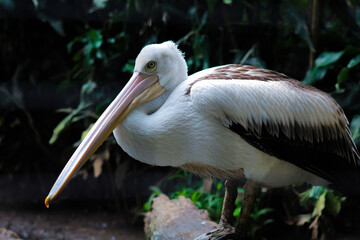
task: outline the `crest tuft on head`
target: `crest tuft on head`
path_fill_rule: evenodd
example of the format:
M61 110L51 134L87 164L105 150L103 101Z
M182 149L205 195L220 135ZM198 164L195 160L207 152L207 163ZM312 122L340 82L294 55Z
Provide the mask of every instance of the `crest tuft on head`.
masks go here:
M161 44L164 45L166 47L171 48L179 52L179 54L183 57L185 57L185 55L182 51L178 49L178 45L177 45L171 40L167 41L166 41Z

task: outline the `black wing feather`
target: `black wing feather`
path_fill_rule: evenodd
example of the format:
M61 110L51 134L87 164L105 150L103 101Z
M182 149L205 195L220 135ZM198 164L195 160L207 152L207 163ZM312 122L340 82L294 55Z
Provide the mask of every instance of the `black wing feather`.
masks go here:
M270 155L291 163L299 167L323 178L332 183L334 187L348 195L360 196L360 182L359 159L356 153L352 156L357 158L356 161L350 161L349 156L339 154L341 149L347 149L349 140L342 136L335 138L328 138L325 136L322 141L316 141L310 142L304 139L300 139L299 132L307 131L309 135L315 130L310 128L302 129L298 124L292 128L294 138L290 138L285 135L284 131L279 131L277 136L271 135L272 124L262 125L261 135L256 134L247 130L240 124L233 122L228 128L236 133L248 143L258 149ZM323 128L324 135L328 135L333 131Z

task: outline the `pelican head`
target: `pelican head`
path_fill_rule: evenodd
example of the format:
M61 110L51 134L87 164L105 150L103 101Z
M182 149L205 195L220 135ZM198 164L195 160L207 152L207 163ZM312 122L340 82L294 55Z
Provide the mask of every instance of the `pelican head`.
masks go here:
M136 59L134 71L135 72L152 75L157 75L159 79L159 84L167 90L173 90L179 83L187 78L187 66L183 54L172 41L168 41L161 44L153 44L145 46L141 51Z
M133 74L129 81L115 99L98 119L92 128L76 150L62 171L45 200L45 205L48 207L50 203L61 191L64 188L71 178L91 156L112 132L126 117L132 110L141 104L152 100L163 94L166 90L171 91L182 81L187 78L187 67L183 55L172 41L168 41L161 44L155 44L149 45L143 48L137 58Z

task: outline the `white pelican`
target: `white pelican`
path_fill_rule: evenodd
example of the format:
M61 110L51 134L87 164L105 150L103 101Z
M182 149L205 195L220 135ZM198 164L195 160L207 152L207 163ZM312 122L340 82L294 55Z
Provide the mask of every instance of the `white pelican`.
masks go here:
M171 40L160 44L149 45L143 48L137 58L133 75L121 92L99 118L66 165L51 190L45 201L46 207L55 198L71 178L113 131L118 144L133 158L152 165L178 167L205 177L212 177L227 179L225 200L221 220L222 229L211 234L220 235L227 232L231 211L236 195L237 180L245 179L245 200L235 234L241 235L243 226L250 213L256 184L271 187L278 187L305 182L317 185L331 184L348 195L360 195L359 153L352 139L347 120L340 106L326 93L280 73L255 67L234 64L210 68L188 76L186 63L183 55Z

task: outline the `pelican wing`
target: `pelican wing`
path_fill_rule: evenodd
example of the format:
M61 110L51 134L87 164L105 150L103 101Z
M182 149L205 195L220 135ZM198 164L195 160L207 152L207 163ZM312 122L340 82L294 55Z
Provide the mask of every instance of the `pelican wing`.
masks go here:
M213 117L222 123L227 128L236 133L251 145L264 152L285 161L292 163L325 179L343 188L348 184L350 177L357 179L355 183L359 183L359 167L360 163L358 151L352 139L347 120L340 106L327 94L313 87L279 73L250 66L234 65L227 65L205 70L189 77L191 83L187 92L196 109L203 114Z

